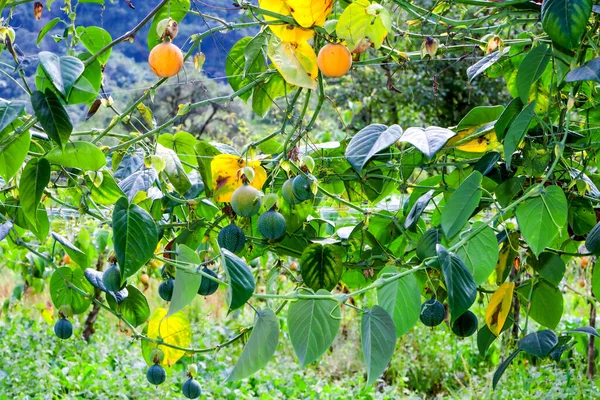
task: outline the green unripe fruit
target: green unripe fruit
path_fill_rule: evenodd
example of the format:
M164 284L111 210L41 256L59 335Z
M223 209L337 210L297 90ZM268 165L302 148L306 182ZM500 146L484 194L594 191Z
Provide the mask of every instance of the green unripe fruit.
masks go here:
M265 238L269 240L275 240L279 239L285 235L286 229L286 223L285 219L282 214L278 212L273 210L269 210L261 215L258 220L257 225L259 233Z
M244 232L237 226L233 222L225 227L221 229L218 235L217 241L220 247L228 250L234 253L241 251L244 247L246 240Z
M219 286L217 282L203 276L201 280L199 288L197 293L203 296L207 296L211 295L216 292ZM204 267L201 271L216 278L218 278L217 274L213 271L206 267Z
M107 290L112 292L116 292L120 290L121 282L121 274L119 266L116 264L111 264L109 268L105 270L102 276L102 281L104 285Z
M420 319L423 324L430 327L434 327L437 326L443 322L446 313L443 304L434 298L426 301L422 304L420 314Z
M66 319L61 319L55 324L54 328L54 332L58 338L63 339L63 340L68 339L72 336L73 332L73 328L71 322Z
M282 190L282 196L285 201L290 204L295 205L293 204L297 204L300 202L294 195L292 186L293 184L293 179L291 178L287 180L283 183Z
M474 334L477 330L478 324L478 320L475 314L470 311L466 311L465 313L458 317L452 326L452 330L457 336L462 337L468 337Z
M299 201L303 201L311 199L315 196L312 191L312 186L315 181L311 175L307 176L303 175L298 175L293 179L292 186L293 194Z
M183 385L182 388L182 392L185 397L191 399L195 399L200 397L201 393L201 387L199 383L195 380L193 378L189 378Z
M170 278L160 284L158 289L159 295L162 299L166 301L170 301L172 297L174 286L174 279Z
M240 187L232 194L231 205L236 214L243 217L250 217L258 213L261 206L261 199L260 192L255 188L246 184Z
M166 379L166 372L164 368L158 364L153 364L155 365L150 366L147 371L146 374L147 379L151 384L155 385L159 385L163 383Z

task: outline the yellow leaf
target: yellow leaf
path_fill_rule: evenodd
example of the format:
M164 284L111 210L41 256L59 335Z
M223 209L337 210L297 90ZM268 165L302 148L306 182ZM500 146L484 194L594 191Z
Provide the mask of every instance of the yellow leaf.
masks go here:
M454 147L458 150L471 153L484 153L500 146L500 142L498 141L494 130L487 128L488 124L483 124L485 125L473 127L459 131L456 136L450 139L447 143L445 147ZM465 140L472 136L474 140Z
M43 319L49 324L50 324L54 322L54 318L53 313L52 311L46 308L44 308L41 312Z
M283 41L294 43L304 42L312 38L315 34L314 30L304 28L289 24L284 24L276 17L265 15L264 17L266 22L273 21L277 21L272 24L269 24L269 27L273 33ZM259 6L265 10L286 16L292 16L292 12L284 0L259 0Z
M253 169L255 174L254 180L249 184L259 190L261 190L267 178L267 173L261 165L259 160L253 160L246 163L246 160L236 155L228 154L219 154L214 157L211 162L212 180L212 184L214 191L214 197L217 202L230 202L233 192L243 184L241 177L243 168L247 166Z
M167 310L163 308L158 308L152 315L148 324L147 337L154 339L161 338L165 343L184 348L188 348L191 343L191 336L192 334L190 324L185 314L178 312L166 318ZM185 351L162 345L157 346L164 354L164 358L162 362L162 366L171 366L177 362L185 353Z
M515 284L511 282L506 282L501 285L492 296L488 305L486 312L486 324L492 333L497 336L499 335L506 321L512 305L512 300Z
M313 48L306 42L297 42L299 43L286 42L276 37L272 37L269 41L268 50L268 56L287 83L298 86L314 90L317 88L317 79L318 75L317 56Z
M314 26L323 26L328 15L332 12L333 0L285 0L285 2L289 8L292 15L299 25L305 28L310 28Z

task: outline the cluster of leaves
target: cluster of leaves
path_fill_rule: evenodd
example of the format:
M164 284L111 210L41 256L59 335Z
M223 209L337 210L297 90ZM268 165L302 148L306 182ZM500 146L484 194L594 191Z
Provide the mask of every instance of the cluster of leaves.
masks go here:
M69 19L66 40L72 51L78 42L88 50L75 56L40 51L34 91L26 86L33 114L27 114L28 104L16 101L0 101L0 239L27 249L53 271L49 285L53 303L64 315L85 313L92 303L119 317L140 341L152 383L164 381L161 365L171 367L186 353L211 350L191 348L191 326L182 310L208 285L219 283L227 292L229 312L249 305L255 313L255 323L216 349L248 336L244 349L228 380L244 379L266 365L276 351L280 335L278 315L286 310L289 339L302 366L315 362L330 347L339 331L341 305L355 308L361 317L361 342L368 384L375 382L390 362L397 339L418 323L423 298L434 298L448 306L443 315L459 337L475 333L478 319L469 311L480 292L489 294L485 323L477 331L481 353L514 324L525 334L517 350L499 368L494 385L510 361L522 350L536 357L560 357L569 344L571 331L559 338L554 332L563 316L563 296L559 288L571 255L600 254L600 226L596 217L598 151L595 124L598 106L595 95L599 63L593 52L598 23L590 0L549 0L541 6L521 0L503 3L469 0L483 15L460 21L444 16L450 5L427 10L402 0L390 2L422 23L445 24L453 35L496 30L485 22L496 18L510 27L515 16L541 17L543 30L533 29L514 38L470 38L490 53L466 71L469 80L481 75L504 78L513 99L508 105L476 106L453 129L374 124L339 142L314 143L312 133L326 95L313 45L336 40L355 50L367 41L374 46L357 56L365 65L374 60L402 63L439 54L432 38L425 38L425 51L412 54L397 51L398 38L413 24L393 20L394 10L376 2L357 0L351 3L328 1L265 0L256 5L240 2L254 17L260 33L237 42L228 55L226 70L234 94L179 106L177 115L157 126L146 104L163 78L88 142L77 140L67 107L80 104L90 105L90 115L108 100L99 98L103 67L110 62L110 49L131 36L153 17L148 42L151 47L160 41L154 27L168 16L181 23L190 10L189 0L163 1L130 33L114 40L102 28L78 26ZM254 112L265 116L275 99L285 97L287 118L279 129L239 151L229 145L198 140L194 134L169 128L201 105L251 98ZM95 220L100 232L95 243L80 234L75 243L51 228L52 210L58 204ZM173 288L160 294L171 303L151 313L145 295L127 281L139 275L142 268L157 260L165 264L161 274ZM295 290L280 294L273 283L282 271L294 275ZM137 129L111 147L102 144L120 126ZM57 243L75 264L58 266ZM207 31L193 36L185 57L190 57ZM529 318L550 330L528 333ZM318 94L318 103L309 118L310 93ZM103 275L97 270L114 257L116 264ZM145 120L138 126L130 124L134 110ZM40 40L60 21L51 21L40 33ZM286 268L299 260L299 275ZM591 327L574 331L598 336ZM236 24L224 23L219 29L236 29ZM454 50L448 45L440 55Z

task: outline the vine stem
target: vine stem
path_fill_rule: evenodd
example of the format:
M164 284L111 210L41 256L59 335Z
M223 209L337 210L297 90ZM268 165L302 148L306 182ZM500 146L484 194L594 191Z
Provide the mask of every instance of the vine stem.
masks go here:
M116 45L129 39L135 37L135 35L146 23L150 21L155 14L157 14L164 5L170 1L168 0L161 0L156 6L155 8L151 10L149 14L144 17L136 26L129 31L124 34L106 45L94 54L83 63L86 66L94 61L101 55Z

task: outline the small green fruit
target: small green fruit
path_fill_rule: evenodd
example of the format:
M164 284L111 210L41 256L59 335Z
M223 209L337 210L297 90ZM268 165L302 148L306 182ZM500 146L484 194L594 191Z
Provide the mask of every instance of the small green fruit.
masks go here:
M183 384L182 388L182 392L185 397L191 399L195 399L200 397L201 393L201 387L199 383L194 379L190 378Z
M102 281L106 289L111 292L116 292L120 290L121 284L121 274L119 266L116 264L111 264L108 269L105 270L102 276Z
M462 337L468 337L474 334L477 330L478 324L478 320L475 314L470 311L466 311L465 313L458 317L452 326L452 330L457 336Z
M150 366L147 371L146 374L147 379L151 384L155 385L159 385L163 383L166 379L166 372L164 368L158 364L153 364L155 365Z
M166 301L170 301L172 297L173 293L174 285L174 279L170 278L160 284L158 289L159 295L162 299Z
M219 286L217 282L203 276L201 280L200 286L197 293L203 296L207 296L211 295L216 292ZM213 271L206 267L202 268L202 272L203 272L214 277L218 279L217 274Z
M218 235L217 241L220 247L228 250L234 253L241 251L244 247L246 240L244 232L236 225L233 222L221 229Z
M301 202L295 197L292 186L293 184L293 178L289 178L291 179L286 180L282 186L282 196L284 200L288 203L293 205Z
M231 205L236 214L243 217L250 217L258 213L261 205L261 196L259 191L255 188L246 184L240 187L232 194Z
M314 195L312 191L312 187L315 182L314 176L310 175L306 176L301 174L296 176L293 180L292 185L293 194L299 201L303 201L308 200L314 198Z
M434 327L437 326L443 322L446 313L443 304L434 298L426 301L421 305L420 319L423 324L430 327Z
M73 327L70 321L66 319L62 318L55 324L54 328L54 332L58 338L63 339L63 340L68 339L72 336L73 332Z
M285 219L282 214L278 212L273 210L269 210L261 215L258 220L257 226L260 234L264 237L269 240L275 240L279 239L285 235L286 229L286 223Z

